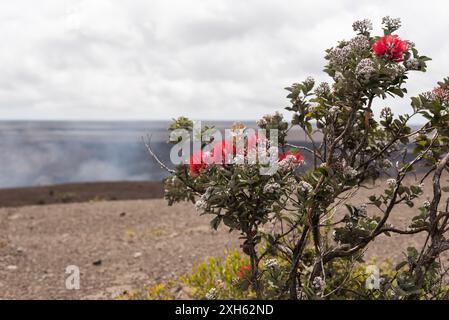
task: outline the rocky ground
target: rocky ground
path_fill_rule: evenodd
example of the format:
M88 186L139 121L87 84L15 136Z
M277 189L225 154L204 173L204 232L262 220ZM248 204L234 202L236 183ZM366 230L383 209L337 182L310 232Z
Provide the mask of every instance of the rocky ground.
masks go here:
M138 200L130 201L99 202L0 209L0 298L7 299L109 299L128 289L140 287L189 271L195 261L200 261L211 255L223 255L225 248L239 247L234 238L225 232L214 232L210 230L207 218L198 216L190 206L184 204L169 208L163 200ZM65 286L65 270L68 265L79 266L81 275L80 290L67 290Z

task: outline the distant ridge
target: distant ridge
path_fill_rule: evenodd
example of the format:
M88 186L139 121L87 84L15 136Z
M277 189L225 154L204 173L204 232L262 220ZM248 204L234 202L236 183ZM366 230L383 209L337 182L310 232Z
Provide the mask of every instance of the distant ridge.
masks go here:
M163 184L160 182L130 182L124 181L122 182L79 183L50 186L46 186L19 188L0 189L0 207L16 207L34 205L42 205L64 203L75 203L80 202L103 201L130 200L163 198Z

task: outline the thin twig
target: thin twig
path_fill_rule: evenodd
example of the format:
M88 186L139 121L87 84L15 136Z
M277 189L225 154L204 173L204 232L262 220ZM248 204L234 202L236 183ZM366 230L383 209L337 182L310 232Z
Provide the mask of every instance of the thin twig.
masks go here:
M151 141L152 135L147 135L147 142L143 136L142 139L142 140L148 152L153 159L160 165L162 169L164 169L168 172L175 175L176 171L167 167L158 157L152 149L151 146Z

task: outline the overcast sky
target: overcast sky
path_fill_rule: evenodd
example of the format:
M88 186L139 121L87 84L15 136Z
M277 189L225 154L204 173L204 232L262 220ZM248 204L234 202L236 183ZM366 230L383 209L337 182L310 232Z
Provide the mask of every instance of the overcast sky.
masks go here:
M402 18L403 26L398 33L402 38L414 41L421 52L433 58L427 73L413 73L409 81L410 94L414 94L432 88L436 82L449 74L449 18L449 2L445 0L369 1L357 0L335 1L294 1L168 0L125 1L119 0L17 0L0 2L0 36L3 44L0 53L0 119L83 119L87 120L166 119L183 115L198 119L255 119L267 113L283 109L287 104L285 86L301 80L310 75L319 80L327 80L321 71L324 65L324 50L342 39L349 39L354 35L351 25L355 19L372 18L375 33L381 34L381 18L386 15ZM376 109L390 104L396 113L408 108L409 100L377 102Z

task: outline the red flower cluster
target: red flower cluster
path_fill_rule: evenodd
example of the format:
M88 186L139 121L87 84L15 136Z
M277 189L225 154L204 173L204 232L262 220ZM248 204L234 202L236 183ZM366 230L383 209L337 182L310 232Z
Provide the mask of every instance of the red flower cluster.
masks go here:
M238 279L242 280L244 277L247 271L251 270L251 266L249 265L242 265L244 266L240 267L239 272L238 270L237 275Z
M299 163L299 162L304 160L304 158L300 152L295 152L287 151L284 153L280 153L278 157L279 161L286 159L286 157L290 155L294 156L296 160L295 162Z
M211 162L215 164L217 164L224 165L228 156L230 156L233 158L236 153L236 148L232 141L229 141L223 140L216 143L212 151L211 152Z
M189 158L189 166L190 172L192 176L197 176L201 170L205 168L208 162L209 163L224 165L226 161L227 156L229 155L233 157L236 153L236 149L233 143L229 141L223 140L216 143L214 147L211 151L208 161L206 161L205 156L205 151L201 150L194 151L192 155Z
M204 154L202 150L196 150L198 151L194 151L192 155L190 156L188 160L189 164L189 169L192 176L197 176L201 170L205 168L206 167L206 163L204 158Z
M408 49L407 42L402 40L396 35L387 35L382 37L375 42L372 47L373 52L378 56L384 56L393 61L398 62L403 61L404 52Z
M234 144L230 141L222 140L217 143L212 150L210 154L210 159L208 159L208 162L213 164L220 165L224 165L228 156L236 156L236 148ZM196 176L206 167L207 163L203 150L198 150L193 153L189 158L189 169L192 176ZM293 156L295 159L294 163L298 163L304 160L304 158L300 152L287 151L279 154L278 158L279 162L287 158L287 156ZM255 148L260 140L259 138L255 136L248 137L247 146L248 149Z
M193 152L188 161L189 167L190 172L192 176L197 176L201 170L205 168L208 163L219 165L223 165L226 163L227 157L233 158L237 152L235 144L231 141L225 140L221 140L216 143L214 147L211 151L207 162L205 158L205 154L203 150L198 150ZM257 135L253 135L248 137L247 142L247 150L257 147L257 144L265 137L260 137Z
M442 103L449 103L449 91L447 88L437 87L432 90L432 95Z

